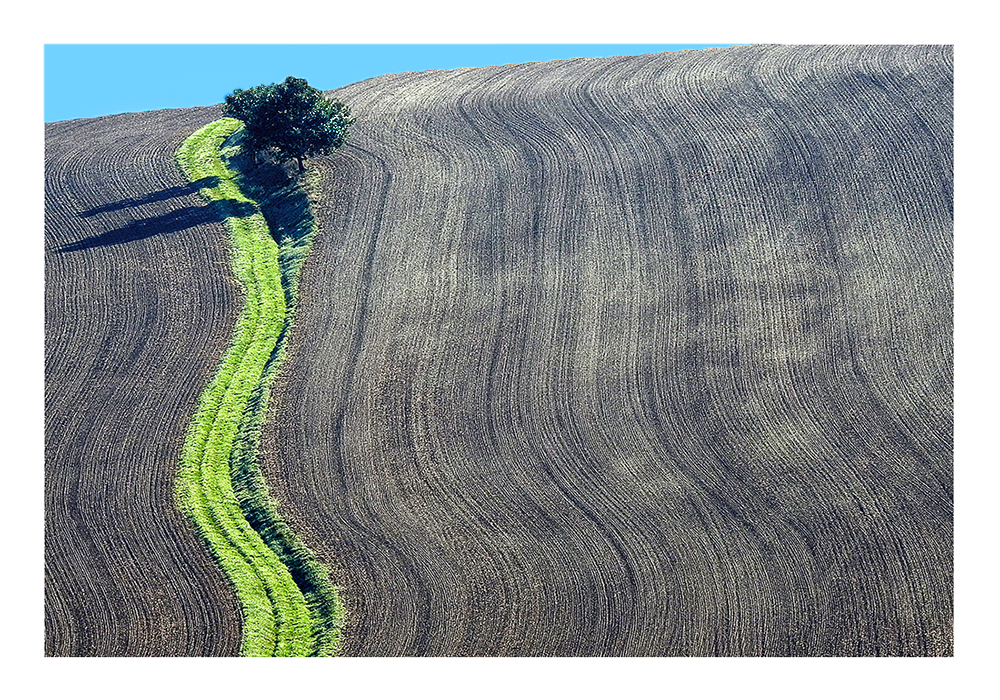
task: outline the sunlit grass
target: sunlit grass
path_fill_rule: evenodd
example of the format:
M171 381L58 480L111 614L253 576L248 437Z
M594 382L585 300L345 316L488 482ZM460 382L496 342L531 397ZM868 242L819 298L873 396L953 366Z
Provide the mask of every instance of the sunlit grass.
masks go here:
M239 149L221 147L240 125L238 120L222 119L201 129L183 143L176 157L191 181L214 176L213 184L200 192L219 209L233 237L233 271L247 298L217 373L203 393L185 441L178 484L179 506L192 518L236 590L244 616L243 656L298 656L336 653L339 649L339 632L342 608L323 568L279 517L257 466L257 443L270 386L284 352L284 340L291 322L287 300L293 298L296 271L280 269L281 250L258 204L241 190L239 176L232 166Z

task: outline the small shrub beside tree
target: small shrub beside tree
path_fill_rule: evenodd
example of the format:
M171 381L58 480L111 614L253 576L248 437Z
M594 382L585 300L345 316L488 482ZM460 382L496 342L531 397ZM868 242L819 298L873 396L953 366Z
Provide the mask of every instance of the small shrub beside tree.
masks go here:
M224 115L242 120L244 127L243 145L256 153L272 153L280 160L296 159L300 172L304 171L304 159L315 155L328 154L343 145L349 135L349 128L354 121L347 106L340 102L326 99L319 90L308 85L306 79L288 77L284 82L259 86L245 90L238 89L225 97Z

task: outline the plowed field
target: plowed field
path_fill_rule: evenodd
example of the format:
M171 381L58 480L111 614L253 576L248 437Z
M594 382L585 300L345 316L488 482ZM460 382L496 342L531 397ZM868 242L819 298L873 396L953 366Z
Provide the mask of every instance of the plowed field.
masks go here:
M302 272L294 321L261 436L265 478L285 520L332 573L348 611L343 650L350 655L952 655L952 52L950 47L747 46L607 59L587 59L381 76L335 91L357 118L350 142L335 154L306 162L321 171L317 237ZM173 499L185 429L229 341L242 300L229 260L229 233L173 160L181 141L221 115L217 107L123 115L46 125L46 655L232 655L241 649L240 609L231 588Z
M218 108L163 111L56 123L46 125L46 320L45 653L51 656L235 655L240 647L240 617L234 594L174 501L180 451L190 417L228 342L239 306L239 294L230 270L228 233L174 162L176 147L196 129L219 116Z
M345 653L356 655L943 655L952 654L952 53L949 47L804 47L752 46L611 59L588 59L384 76L336 91L358 118L354 138L340 153L314 161L328 187L314 249L304 269L291 353L272 397L277 411L264 435L267 477L290 522L342 583L349 617Z

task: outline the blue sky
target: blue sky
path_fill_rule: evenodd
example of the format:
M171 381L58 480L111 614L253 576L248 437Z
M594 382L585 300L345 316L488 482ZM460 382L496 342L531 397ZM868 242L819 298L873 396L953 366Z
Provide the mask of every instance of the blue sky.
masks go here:
M282 81L289 75L305 78L313 86L327 91L376 75L424 69L471 67L588 56L632 55L721 45L697 44L422 44L262 45L202 45L46 44L44 52L44 118L47 122L120 113L221 103L231 90Z

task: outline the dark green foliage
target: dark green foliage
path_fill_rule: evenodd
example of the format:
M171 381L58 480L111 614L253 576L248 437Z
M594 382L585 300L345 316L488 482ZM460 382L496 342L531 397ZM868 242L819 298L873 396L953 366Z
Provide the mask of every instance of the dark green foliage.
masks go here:
M280 160L295 159L301 172L304 168L303 158L328 153L342 146L349 134L349 127L354 121L347 106L337 101L327 100L319 90L308 85L307 80L290 76L282 83L262 85L246 90L237 89L225 98L224 115L243 121L245 131L244 146L258 153L267 152L275 154Z

